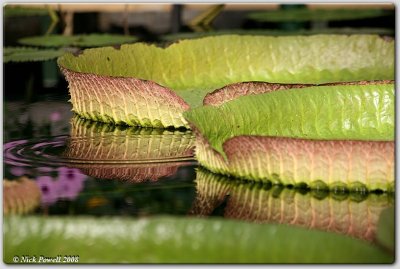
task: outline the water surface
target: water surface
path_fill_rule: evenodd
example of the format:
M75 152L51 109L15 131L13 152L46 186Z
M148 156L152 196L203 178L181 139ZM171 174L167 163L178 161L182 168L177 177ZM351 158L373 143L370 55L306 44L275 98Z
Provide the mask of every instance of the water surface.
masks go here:
M4 177L8 182L3 184L5 213L14 212L21 214L46 215L64 215L72 218L79 215L140 217L164 215L211 218L221 217L243 221L297 226L337 233L367 241L375 244L378 221L381 211L394 205L394 196L384 193L312 192L306 189L291 189L215 175L199 167L194 157L194 136L190 131L153 129L110 125L84 120L73 114L66 95L44 95L34 102L14 101L5 101L3 154L4 160Z

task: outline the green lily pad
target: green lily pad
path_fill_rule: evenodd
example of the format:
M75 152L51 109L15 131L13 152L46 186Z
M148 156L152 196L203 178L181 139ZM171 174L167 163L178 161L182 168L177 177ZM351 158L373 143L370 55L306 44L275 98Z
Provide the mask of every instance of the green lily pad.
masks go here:
M293 31L285 30L246 30L240 29L228 30L224 30L201 32L189 32L185 33L169 34L161 36L162 40L169 41L173 41L185 39L192 39L211 36L230 35L256 35L263 36L261 35L272 36L282 36L305 35L330 34L353 35L359 35L363 34L368 35L374 34L379 35L394 36L394 30L387 28L355 28L343 27L341 28L322 28L324 29L298 30Z
M342 36L338 35L294 36L279 37L223 35L223 36L181 41L166 48L140 43L129 45L123 45L118 49L108 47L86 50L78 56L67 54L60 58L58 63L68 82L74 111L83 116L88 113L92 116L96 114L101 116L105 114L112 115L114 121L129 124L130 114L139 119L146 118L150 119L147 125L143 120L139 125L154 126L155 121L161 122L162 126L189 127L181 113L191 107L202 105L203 98L210 92L233 83L253 81L294 84L318 84L348 81L394 79L394 42L385 40L377 36L369 35ZM136 104L129 107L125 104Z
M381 213L378 225L377 235L376 237L379 243L380 242L386 248L394 253L395 249L395 237L396 239L395 232L395 212L394 207L392 207L385 210Z
M38 16L49 15L49 11L47 9L43 8L37 8L29 7L31 8L26 7L16 6L5 6L3 10L4 14L4 17L10 17L29 16Z
M293 22L316 21L332 21L353 20L357 20L374 18L386 16L390 15L394 15L394 11L391 11L379 9L292 9L290 10L279 10L256 12L250 13L247 17L254 20L262 22Z
M206 106L195 108L185 113L185 117L206 137L214 149L223 155L223 143L230 138L241 135L254 135L287 137L309 139L338 140L384 140L389 141L394 140L394 84L378 84L374 85L344 85L311 87L300 89L290 89L255 95L244 96L218 106ZM210 119L214 120L214 124L209 124Z
M65 53L63 50L47 49L42 49L27 47L5 47L3 51L3 63L12 62L24 62L39 61L43 61L52 60L57 58Z
M312 186L321 180L332 189L339 188L372 189L392 190L394 183L394 138L395 130L394 111L395 95L394 84L371 84L369 85L346 85L324 86L282 90L261 94L244 96L217 106L203 106L184 112L185 117L197 134L196 157L201 164L213 172L254 180L296 185L301 184Z
M282 225L258 224L218 219L207 219L160 217L135 220L126 218L100 218L80 217L72 218L50 217L12 217L4 219L3 229L4 233L4 263L13 263L13 257L17 256L22 263L22 255L50 257L56 257L57 255L78 257L78 263L390 263L394 262L394 257L375 246L359 240L335 234Z
M97 47L111 45L116 45L126 43L130 43L134 42L138 39L133 36L118 35L112 34L90 34L86 35L75 35L71 36L59 35L52 35L29 37L23 38L19 40L19 43L26 45L48 47L64 47L68 46L79 47Z

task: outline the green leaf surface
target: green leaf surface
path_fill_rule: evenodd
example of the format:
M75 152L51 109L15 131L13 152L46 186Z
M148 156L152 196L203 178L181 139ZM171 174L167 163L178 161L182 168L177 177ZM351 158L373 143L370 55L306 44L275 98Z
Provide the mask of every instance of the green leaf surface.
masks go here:
M4 17L11 17L30 16L39 16L48 15L49 13L49 11L47 9L43 8L30 8L18 6L5 6L3 10L4 14Z
M3 56L7 56L13 54L13 53L30 52L34 52L39 50L38 48L28 47L4 47L3 50Z
M247 17L254 20L264 22L294 22L317 21L331 21L354 20L358 20L374 18L391 15L394 15L394 11L378 9L292 9L290 10L279 10L256 12L250 13Z
M173 41L185 39L191 39L211 36L230 35L248 35L283 36L306 35L328 34L355 35L362 35L360 34L370 35L374 34L379 35L387 35L391 36L394 35L394 30L387 28L358 28L343 27L339 28L333 28L313 29L289 30L248 30L238 29L228 30L224 30L201 32L185 32L173 34L169 34L161 36L162 40L169 41Z
M112 34L84 34L82 35L74 35L70 36L60 35L51 35L28 37L19 39L19 43L26 45L48 47L64 47L68 46L79 47L97 47L101 46L114 45L126 43L130 43L134 42L138 39L133 36L118 35Z
M80 217L72 218L50 217L12 217L4 219L4 262L12 264L14 256L29 255L53 257L60 255L79 255L79 263L392 263L394 258L377 247L362 241L335 234L286 226L285 225L255 224L219 219L206 219L162 217L141 219L113 218L98 218Z
M396 237L395 232L395 211L394 207L390 207L382 212L379 219L377 231L377 240L384 246L391 251L395 252L395 241Z
M12 62L22 62L41 61L45 61L55 59L65 53L63 50L47 49L41 49L26 47L5 47L3 51L3 63Z
M150 80L173 90L192 106L198 106L206 93L222 87L232 83L248 81L260 81L274 83L289 83L318 84L332 82L393 79L394 75L394 43L373 35L356 35L352 36L330 35L300 36L283 36L279 37L224 35L192 40L186 40L173 44L166 48L162 48L141 43L129 45L122 45L120 49L109 47L86 50L78 56L67 54L60 58L58 62L61 67L77 72L116 77L132 77L146 80ZM201 92L194 97L186 91Z
M394 84L378 84L376 85L345 85L312 87L301 89L294 89L277 91L264 94L244 96L232 101L225 103L218 107L206 106L193 109L184 113L184 117L204 136L213 148L225 156L222 146L225 141L233 137L243 135L274 136L311 139L334 140L384 140L389 141L394 140Z

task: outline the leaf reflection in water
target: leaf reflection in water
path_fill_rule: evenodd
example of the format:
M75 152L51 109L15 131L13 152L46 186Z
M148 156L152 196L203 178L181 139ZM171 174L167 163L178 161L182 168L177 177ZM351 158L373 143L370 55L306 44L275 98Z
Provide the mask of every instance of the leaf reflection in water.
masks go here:
M223 214L227 218L244 220L263 223L276 223L293 225L339 233L370 241L375 239L378 220L381 212L394 204L394 199L390 194L364 193L342 193L310 191L306 190L285 188L279 185L257 184L237 180L214 174L201 168L197 170L196 184L197 188L197 196L190 212L191 214L204 216L209 215L224 202L226 202Z
M3 212L4 216L18 214L25 214L34 211L38 207L41 198L41 194L39 189L33 180L31 180L24 176L13 180L3 179Z
M66 146L63 156L69 161L71 167L78 168L87 175L98 178L107 179L115 179L133 182L142 182L147 180L155 181L163 177L167 177L175 174L180 166L193 162L194 137L190 131L153 129L115 125L111 125L85 120L76 116L71 119L71 134Z

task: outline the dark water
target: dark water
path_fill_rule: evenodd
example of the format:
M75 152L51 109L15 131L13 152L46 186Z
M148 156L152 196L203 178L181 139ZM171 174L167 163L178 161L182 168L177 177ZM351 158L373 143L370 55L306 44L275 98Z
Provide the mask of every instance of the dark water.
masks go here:
M215 216L254 222L288 224L339 233L369 241L374 242L379 217L381 212L395 203L393 195L382 193L333 193L287 188L256 183L215 175L199 167L193 156L194 152L194 135L190 132L134 128L125 126L113 126L84 120L72 114L67 95L44 95L36 98L35 102L27 102L16 100L4 102L4 142L3 146L4 168L4 178L8 179L6 185L3 180L5 213L14 212L42 215L67 215L71 217L79 215L112 216L131 216L135 217L160 215ZM31 186L24 188L9 184L10 181L22 183L21 177L29 178ZM32 193L36 191L41 194L39 199Z
M3 147L4 167L4 177L10 180L16 180L24 175L34 181L41 193L41 199L33 213L38 214L65 215L131 215L136 216L162 214L185 215L192 206L196 191L194 182L196 162L194 160L192 151L175 154L168 154L168 149L160 153L141 155L132 151L139 150L146 151L146 142L159 143L149 150L157 150L157 146L172 144L179 148L179 137L169 132L164 134L147 129L121 128L110 132L110 126L83 121L73 116L70 103L67 102L68 96L44 95L39 101L28 103L21 101L4 101L4 143ZM185 143L183 150L187 150L191 145ZM102 153L97 150L109 151ZM83 147L81 153L78 147Z

